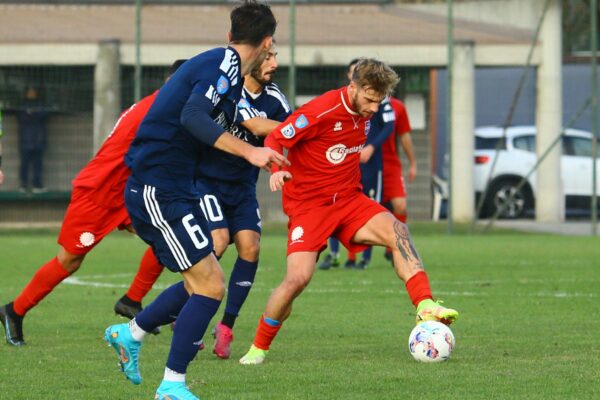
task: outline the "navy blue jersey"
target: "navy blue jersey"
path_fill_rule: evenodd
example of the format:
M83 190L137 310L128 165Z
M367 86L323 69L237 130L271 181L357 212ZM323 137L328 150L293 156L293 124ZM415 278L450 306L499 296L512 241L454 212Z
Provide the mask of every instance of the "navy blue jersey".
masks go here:
M257 136L242 126L241 122L258 116L279 121L285 120L291 111L286 99L275 83L270 83L264 87L263 91L258 95L251 93L244 89L242 93L242 97L238 104L238 113L236 123L225 128L235 136L255 146L263 146L264 138ZM197 175L198 179L208 179L229 182L249 182L256 183L260 169L252 165L244 159L208 146L203 149L202 157L198 166Z
M141 124L125 158L126 163L132 171L132 174L139 182L172 192L174 198L195 199L195 193L193 184L198 165L202 157L204 147L213 145L220 135L236 120L237 105L241 97L243 81L240 71L240 56L234 49L229 47L213 49L198 55L185 62L160 90L151 108Z
M361 171L361 180L364 188L374 186L373 182L378 180L379 173L383 168L382 145L394 131L395 115L388 96L381 103L377 113L374 114L370 121L370 127L369 134L367 138L366 145L370 144L374 146L375 150L368 162L360 165Z

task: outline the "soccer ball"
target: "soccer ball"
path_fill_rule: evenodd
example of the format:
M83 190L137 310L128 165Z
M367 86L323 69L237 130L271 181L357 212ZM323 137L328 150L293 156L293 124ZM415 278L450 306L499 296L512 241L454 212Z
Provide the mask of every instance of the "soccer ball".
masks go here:
M409 336L408 345L409 350L414 359L420 362L439 362L447 360L450 356L452 351L455 346L455 339L453 334L449 327L441 322L433 321L427 321L421 323L414 327Z

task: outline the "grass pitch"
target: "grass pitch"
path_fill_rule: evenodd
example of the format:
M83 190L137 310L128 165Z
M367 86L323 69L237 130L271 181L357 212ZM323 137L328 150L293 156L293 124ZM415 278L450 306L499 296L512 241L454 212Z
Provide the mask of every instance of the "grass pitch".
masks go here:
M294 311L276 339L264 365L244 367L237 362L250 345L259 316L270 293L284 275L285 237L279 230L267 231L263 237L260 267L254 287L237 322L232 360L217 360L211 352L213 337L205 337L206 347L188 369L188 386L203 399L600 399L600 311L600 239L588 237L568 237L502 232L481 236L461 234L447 236L443 225L413 224L414 239L429 274L434 295L460 311L461 317L452 328L458 344L449 362L438 364L417 364L407 350L407 337L414 324L414 312L403 286L377 248L371 266L365 271L337 269L317 271L309 287L295 303ZM117 369L117 357L101 338L105 326L122 321L111 312L115 301L125 292L145 247L138 238L114 232L91 253L71 282L65 282L27 315L24 325L27 346L18 349L0 343L0 399L152 399L162 376L172 334L168 327L158 336L148 336L141 353L141 371L145 381L139 386L131 385ZM14 299L39 266L56 254L55 232L4 232L0 232L0 303ZM156 285L162 288L177 280L177 275L166 271ZM221 262L228 275L235 255L231 248ZM160 292L155 288L147 298L146 304ZM222 315L220 310L208 331Z

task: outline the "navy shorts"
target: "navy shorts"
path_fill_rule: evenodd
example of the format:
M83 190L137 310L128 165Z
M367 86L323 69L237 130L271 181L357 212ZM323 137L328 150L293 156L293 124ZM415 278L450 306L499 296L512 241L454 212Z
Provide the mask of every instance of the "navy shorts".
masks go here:
M213 245L209 227L202 211L197 201L174 198L171 193L152 186L140 184L135 178L130 177L127 183L125 191L125 204L136 232L143 240L151 246L160 263L173 272L181 272L188 269L213 252Z
M205 215L211 230L223 228L228 228L231 239L238 232L242 230L251 230L261 233L261 221L259 207L256 197L256 188L255 184L249 183L232 183L218 182L206 180L198 180L196 183L196 188L200 195L200 206Z

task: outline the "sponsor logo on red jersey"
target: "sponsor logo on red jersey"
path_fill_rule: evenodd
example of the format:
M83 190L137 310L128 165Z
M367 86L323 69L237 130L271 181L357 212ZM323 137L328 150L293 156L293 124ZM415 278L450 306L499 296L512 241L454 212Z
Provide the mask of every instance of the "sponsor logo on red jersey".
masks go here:
M330 147L326 152L326 157L329 162L335 165L343 162L347 155L350 154L360 152L363 148L365 144L348 148L343 144L337 144Z

